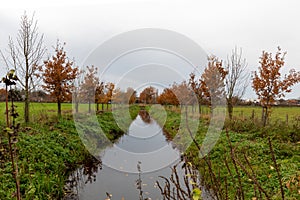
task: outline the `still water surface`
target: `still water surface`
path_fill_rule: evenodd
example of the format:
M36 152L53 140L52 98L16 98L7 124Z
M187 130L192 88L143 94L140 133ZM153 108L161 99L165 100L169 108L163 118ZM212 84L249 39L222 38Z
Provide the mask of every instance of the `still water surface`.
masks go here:
M163 199L157 186L156 181L163 182L158 176L170 177L171 173L170 167L180 162L180 153L177 149L173 147L172 142L168 140L159 124L154 120L144 111L139 114L129 127L128 132L112 145L106 148L101 154L102 165L88 170L85 168L80 168L71 176L76 176L80 175L80 182L82 183L77 185L76 190L77 195L76 199L85 200L103 200L107 198L107 194L112 194L111 200L136 200L140 199L140 191L137 186L137 182L139 175L142 182L141 187L143 199ZM178 171L179 176L184 176L183 171ZM140 167L140 172L137 168L138 162Z

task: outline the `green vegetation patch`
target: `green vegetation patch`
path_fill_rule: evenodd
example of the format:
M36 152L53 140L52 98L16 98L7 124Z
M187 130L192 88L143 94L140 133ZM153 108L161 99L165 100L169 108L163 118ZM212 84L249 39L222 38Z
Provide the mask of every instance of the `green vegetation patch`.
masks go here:
M239 164L233 162L231 151L233 149L235 158L244 168L248 172L256 177L257 181L266 192L271 199L280 199L281 197L279 180L269 147L268 137L271 137L272 145L280 172L286 199L300 199L300 124L297 120L299 108L283 108L277 107L273 110L268 128L262 128L258 119L252 119L252 113L253 107L238 107L234 115L234 119L232 122L226 121L225 126L216 145L205 159L200 158L197 146L193 142L184 153L188 159L199 169L204 184L211 189L216 189L216 185L223 197L227 196L230 199L234 199L237 192L239 178L240 178L245 200L255 198L254 194L256 190L258 196L259 191L255 186L254 182L245 172ZM178 109L171 108L166 106L167 118L163 128L173 137L177 134L180 127L180 119L181 115ZM205 113L200 121L198 132L195 139L200 146L206 134L208 126L208 119ZM280 117L280 113L284 113L288 112L291 120L287 123L285 118ZM158 113L153 113L152 116L160 123L162 116ZM215 179L210 172L208 163L210 163ZM256 113L261 109L255 108ZM225 129L228 129L228 138ZM184 134L188 137L188 132ZM243 113L239 116L238 117L238 113ZM232 146L230 149L230 142Z
M17 147L19 175L22 195L24 199L61 199L64 195L64 189L65 183L70 173L91 157L91 156L84 146L77 132L76 127L71 114L71 104L63 104L63 116L59 121L56 117L56 112L51 112L55 108L55 104L33 104L32 119L38 120L26 125L21 125L20 133L18 139ZM12 199L15 191L15 186L13 177L11 171L11 164L7 150L8 146L7 138L2 135L2 143L5 148L1 151L0 170L0 181L1 185L0 192L0 200ZM114 140L121 136L124 132L120 130L114 120L112 113L108 111L97 115L100 125L109 139ZM139 110L139 106L132 106L129 111L133 120L137 115ZM4 127L4 119L0 119L1 127ZM22 104L18 104L18 110L22 110Z

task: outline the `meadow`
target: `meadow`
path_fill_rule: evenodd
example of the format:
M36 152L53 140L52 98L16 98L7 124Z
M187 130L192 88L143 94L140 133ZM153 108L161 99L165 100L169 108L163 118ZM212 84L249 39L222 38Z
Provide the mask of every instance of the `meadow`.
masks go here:
M33 124L38 121L42 118L52 117L56 117L57 113L57 103L30 103L30 117ZM300 106L296 107L297 106L287 106L283 107L277 106L272 108L270 114L270 123L278 121L282 122L287 120L291 120L291 122L297 120L300 116ZM255 118L260 119L262 110L260 106L235 106L233 113L233 117L237 119L243 119L251 118L253 114ZM22 118L24 113L23 104L22 102L16 102L17 110L20 116L17 120L23 124L23 120ZM63 114L72 114L72 103L62 103L62 110ZM0 101L0 113L2 113L0 116L0 123L3 123L5 119L5 103ZM209 113L209 108L205 106L202 106L202 111L204 115ZM87 104L82 105L81 103L80 108L85 110L89 109ZM108 105L108 108L105 104L104 111L111 109L111 105ZM96 109L96 105L92 103L92 109L94 110ZM193 108L189 107L190 111ZM101 111L101 104L100 106L99 106ZM44 116L47 115L47 117Z
M282 184L285 192L285 199L300 199L300 107L274 107L271 112L270 121L267 128L260 127L261 107L255 106L239 106L234 109L234 117L232 122L226 121L219 140L207 158L212 165L207 166L207 161L199 158L199 152L196 145L192 144L184 153L189 162L201 172L203 184L212 190L216 190L221 199L235 199L237 194L245 199L266 199L262 191L265 191L269 199L281 199L280 186L276 168L280 170ZM63 118L57 119L56 103L31 103L30 124L23 124L23 103L16 103L19 116L16 120L21 123L21 127L18 139L18 162L21 185L21 192L24 199L62 199L66 192L64 186L70 172L92 157L82 143L78 135L73 119L71 102L62 104ZM12 199L15 189L13 178L11 172L11 165L8 154L4 150L7 145L6 137L1 133L2 143L0 165L0 181L2 185L0 189L0 199ZM165 122L160 120L160 113L151 113L151 106L146 106L153 118L162 124L165 130L173 137L177 134L180 126L180 109L175 107L165 107L167 117ZM101 112L97 115L101 127L109 139L114 140L124 134L115 122L110 105L108 111ZM195 141L201 145L208 128L208 108L204 107ZM5 128L5 104L0 102L0 110L2 114L0 120L1 127ZM268 142L270 136L278 167L274 165ZM134 119L140 109L138 105L132 105L130 110L131 118ZM83 110L87 109L87 105L80 105ZM234 150L235 159L232 159L232 150ZM124 124L129 126L127 120ZM240 162L239 166L235 161ZM212 180L212 176L217 177ZM257 183L253 181L254 177ZM261 186L262 190L257 187Z
M66 182L70 173L78 167L91 160L94 159L83 144L79 136L73 120L72 111L72 104L66 103L62 105L62 109L63 113L62 118L58 119L56 111L56 104L52 103L32 103L30 116L31 122L26 125L23 121L23 103L16 103L19 116L16 121L21 123L17 145L17 159L22 198L25 199L63 199L67 191L65 187ZM15 199L15 183L12 175L11 164L8 149L8 142L7 137L2 130L0 137L1 137L0 152L0 181L1 185L0 190L0 200ZM109 139L113 140L121 136L124 132L120 130L114 120L111 112L103 112L97 116L101 127ZM5 104L1 103L1 116L0 125L3 130L5 126L4 116L5 110ZM139 109L138 106L133 106L130 110L133 117L136 117ZM82 105L85 109L88 106Z
M208 115L209 109L203 107L197 134L194 135L195 141L189 147L185 153L187 160L192 163L202 176L203 184L210 190L214 190L218 199L282 199L281 189L280 185L282 185L284 195L284 199L289 199L296 200L300 198L300 107L278 107L272 108L268 125L262 128L261 119L261 107L243 106L235 108L232 122L226 119L221 133L216 144L206 157L202 158L198 148L202 145L208 131L209 119ZM174 138L184 138L184 133L188 131L182 129L180 118L181 114L179 108L165 107L167 114L167 118L163 128ZM157 121L163 123L164 117L158 111L151 114ZM190 119L190 127L193 126L194 121ZM191 107L188 109L191 114Z

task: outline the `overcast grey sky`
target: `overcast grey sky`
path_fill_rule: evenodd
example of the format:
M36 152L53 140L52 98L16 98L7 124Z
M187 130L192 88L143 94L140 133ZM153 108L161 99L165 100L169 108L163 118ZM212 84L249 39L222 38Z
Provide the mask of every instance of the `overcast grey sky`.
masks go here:
M1 3L0 12L0 23L1 27L0 38L0 50L6 48L9 35L15 37L18 29L21 15L26 11L30 16L35 10L35 17L38 21L39 32L45 34L45 43L51 54L53 51L51 46L55 45L57 39L67 43L66 49L69 57L74 57L78 65L82 65L90 53L102 43L115 35L128 31L141 28L160 28L175 31L188 37L196 42L209 54L213 54L224 60L235 46L243 48L243 55L247 59L249 72L256 70L259 65L258 60L263 50L270 51L275 53L278 46L287 51L285 73L291 68L300 69L300 3L296 0L279 1L275 0L253 0L249 1L237 0L211 0L207 1L193 0L180 1L172 0L168 1L160 0L105 0L100 1L92 0L58 0L42 2L37 0L21 1L10 0ZM300 85L298 84L286 98L300 98ZM246 96L252 98L256 98L250 87Z

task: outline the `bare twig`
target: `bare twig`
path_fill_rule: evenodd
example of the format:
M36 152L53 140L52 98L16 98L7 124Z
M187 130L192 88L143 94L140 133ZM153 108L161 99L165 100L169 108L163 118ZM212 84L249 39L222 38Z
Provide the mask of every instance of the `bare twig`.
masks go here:
M275 169L277 173L278 179L280 186L282 200L286 199L285 198L283 186L281 178L280 170L276 160L275 154L273 148L273 147L270 136L268 136L268 142L269 146L272 159L272 160L274 164Z

